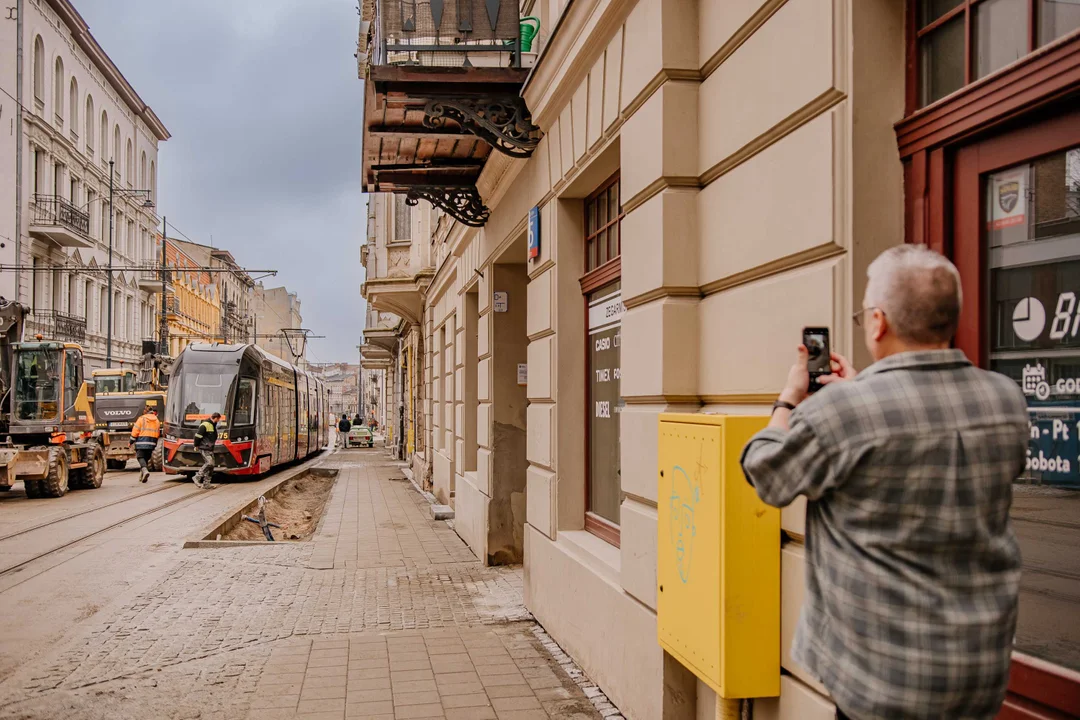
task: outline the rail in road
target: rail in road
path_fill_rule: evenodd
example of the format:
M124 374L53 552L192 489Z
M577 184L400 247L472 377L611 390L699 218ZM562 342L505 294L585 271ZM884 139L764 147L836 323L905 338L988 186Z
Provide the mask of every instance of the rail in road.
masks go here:
M0 568L0 594L78 556L81 552L73 552L59 562L49 565L34 573L32 565L68 550L97 536L131 522L172 508L166 515L179 510L188 501L209 496L207 492L194 486L170 483L166 485L73 513L4 535L0 537L0 557L7 561ZM146 497L165 492L170 497L162 502ZM82 552L93 549L93 544Z

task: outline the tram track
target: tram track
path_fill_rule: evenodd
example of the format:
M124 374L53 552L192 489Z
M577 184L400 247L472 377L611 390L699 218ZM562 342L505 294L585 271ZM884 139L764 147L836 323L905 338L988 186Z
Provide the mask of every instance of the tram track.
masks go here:
M180 496L133 514L125 516L103 527L97 528L13 564L0 568L0 580L15 575L31 565L94 537L110 531L128 523L144 518L195 498L208 497L207 493L201 489L197 489L193 492L186 492ZM19 536L64 523L81 516L133 501L177 486L165 486L70 515L10 534L0 539L0 552L4 549L2 543ZM22 583L20 582L0 589L1 594Z

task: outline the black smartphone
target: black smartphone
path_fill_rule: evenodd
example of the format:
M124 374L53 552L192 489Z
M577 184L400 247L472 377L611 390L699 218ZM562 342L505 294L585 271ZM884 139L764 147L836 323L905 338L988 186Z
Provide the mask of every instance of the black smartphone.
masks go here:
M817 378L823 375L831 374L831 356L829 336L829 329L825 327L805 327L803 331L803 343L809 354L808 364L809 376L809 392L813 393L821 388Z

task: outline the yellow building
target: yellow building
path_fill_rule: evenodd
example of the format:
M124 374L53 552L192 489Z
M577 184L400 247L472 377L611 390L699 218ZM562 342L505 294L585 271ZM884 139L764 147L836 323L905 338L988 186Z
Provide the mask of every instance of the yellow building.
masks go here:
M220 332L221 305L216 286L209 273L201 270L199 264L184 252L171 240L167 240L166 258L172 277L172 291L167 298L167 314L170 356L175 357L190 343L221 341Z

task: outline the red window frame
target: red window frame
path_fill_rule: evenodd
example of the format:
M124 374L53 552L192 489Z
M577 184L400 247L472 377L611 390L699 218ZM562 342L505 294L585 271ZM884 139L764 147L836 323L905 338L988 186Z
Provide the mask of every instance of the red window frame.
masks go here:
M590 207L613 186L620 182L620 172L616 171L585 199L583 210L583 226L585 230L583 246L586 272L579 280L583 295L582 300L585 307L585 317L588 318L588 297L590 293L621 278L621 221L625 215L621 202L621 192L617 194L619 205L615 218L596 228L593 233L588 233L588 222ZM591 479L590 434L589 414L592 401L591 396L589 344L586 340L584 354L586 372L585 381L585 408L584 439L585 459L585 512L584 525L586 530L618 548L622 545L620 526L592 512L589 508ZM598 264L600 254L598 244L594 241L602 232L612 228L620 229L615 245L615 254L602 264ZM587 320L583 331L588 339L588 325ZM590 241L593 241L594 252L590 253Z
M964 67L964 88L975 82L973 62L974 41L973 10L987 0L961 0L957 6L935 19L920 27L918 13L920 0L908 0L906 9L907 41L907 78L906 111L909 115L924 106L920 102L920 70L919 41L949 22L963 15L965 28ZM1042 0L1027 0L1027 51L1029 55L1039 49L1038 38L1038 5ZM945 100L943 98L927 104L932 105ZM1055 44L1059 40L1055 40L1045 45Z

